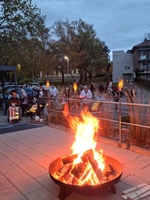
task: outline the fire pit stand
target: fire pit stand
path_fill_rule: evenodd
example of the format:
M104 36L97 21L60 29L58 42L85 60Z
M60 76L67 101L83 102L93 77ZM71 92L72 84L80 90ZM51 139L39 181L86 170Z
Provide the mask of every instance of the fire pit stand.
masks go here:
M58 158L51 163L49 167L49 173L51 178L56 184L60 186L60 190L58 196L58 197L60 200L64 200L72 193L76 193L88 196L92 196L96 194L99 194L96 196L99 196L101 191L102 191L105 189L106 189L110 188L112 193L116 193L116 188L115 184L120 180L123 171L122 166L118 161L110 157L105 155L104 157L106 162L109 163L111 163L116 171L116 172L112 179L104 183L97 185L76 185L65 183L59 180L55 177L55 171L56 173L62 164L62 157Z
M79 192L79 190L76 192L75 190L67 188L68 187L62 186L61 185L60 190L58 196L59 199L61 200L65 200L70 194L74 192L78 193L86 195L89 195L87 194L92 195L93 194L87 193L87 190L86 193L86 194L84 194L85 191L83 191ZM110 188L112 193L116 193L116 188L115 184L111 184L113 185L110 185Z

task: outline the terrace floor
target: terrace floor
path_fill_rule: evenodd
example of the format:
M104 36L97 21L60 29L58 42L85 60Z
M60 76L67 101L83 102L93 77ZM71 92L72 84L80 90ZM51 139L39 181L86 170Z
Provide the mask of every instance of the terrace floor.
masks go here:
M58 194L60 187L53 182L50 177L48 172L49 164L55 159L61 156L71 153L70 147L74 141L74 135L67 130L61 130L51 127L46 126L37 128L20 131L12 132L0 135L0 200L58 200ZM123 174L120 181L116 184L117 192L116 194L111 193L109 190L103 191L99 197L93 197L85 196L73 193L65 199L68 200L121 200L121 192L134 186L138 184L145 183L150 184L150 157L149 157L123 149L115 147L111 145L103 143L98 141L97 146L98 149L104 149L104 154L112 157L120 161L123 166ZM146 200L150 199L150 197L144 198L142 199Z

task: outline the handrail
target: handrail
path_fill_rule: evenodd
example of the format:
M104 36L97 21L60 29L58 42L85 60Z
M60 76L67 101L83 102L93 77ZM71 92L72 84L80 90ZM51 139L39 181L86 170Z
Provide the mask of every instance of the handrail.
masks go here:
M137 103L128 103L120 101L118 102L109 101L103 100L105 101L98 101L101 103L106 106L107 105L109 106L116 105L118 106L118 110L116 112L112 107L111 110L113 112L108 112L116 117L114 118L116 119L109 118L105 115L105 117L101 116L102 115L109 111L99 111L93 112L93 115L98 115L100 116L97 116L100 120L107 121L118 124L119 134L119 138L118 145L121 145L122 141L122 125L133 126L150 129L150 123L145 125L146 124L139 124L130 122L130 123L122 121L122 117L123 113L130 115L129 111L124 112L125 106L127 110L128 107L133 107L135 110L133 112L136 116L137 114L140 116L146 117L148 116L143 114L145 113L140 113L140 114L136 112L137 108L138 107L142 107L148 109L150 109L150 105L149 104ZM63 101L69 102L74 101L74 105L77 105L77 101L81 99L73 98L67 98L57 97L57 100L59 104L62 100ZM53 114L55 111L56 113L63 112L58 109L52 108L49 105L49 115ZM46 97L45 99L51 104L54 98L50 98ZM86 102L88 102L92 104L97 101L93 100L86 100ZM77 116L77 113L74 112L73 114L75 115L76 114ZM49 120L49 124L50 122L50 120ZM49 118L50 119L50 116L49 117ZM150 113L150 110L149 111Z

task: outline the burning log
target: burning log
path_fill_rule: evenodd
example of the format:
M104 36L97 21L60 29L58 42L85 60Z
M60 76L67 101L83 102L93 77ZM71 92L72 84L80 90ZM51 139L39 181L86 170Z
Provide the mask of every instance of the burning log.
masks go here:
M73 163L74 159L77 158L78 154L73 154L75 155L72 155L62 158L62 161L64 165L66 164Z
M102 172L100 168L98 167L98 163L97 162L94 158L94 155L93 150L89 149L91 150L86 151L82 157L81 159L83 159L81 160L87 163L88 161L90 163L93 170L98 180L99 184L101 183Z
M62 158L62 162L63 166L61 168L56 174L59 180L69 183L69 184L82 185L84 184L91 185L101 184L107 181L115 172L112 165L106 162L105 163L105 169L102 171L99 167L99 165L97 161L94 157L94 153L92 149L89 149L83 153L83 155L81 158L81 162L77 164L74 164L74 160L78 157L78 154L71 155Z
M79 163L75 166L71 172L71 174L75 176L78 180L82 177L86 169L83 163L79 162L81 163Z

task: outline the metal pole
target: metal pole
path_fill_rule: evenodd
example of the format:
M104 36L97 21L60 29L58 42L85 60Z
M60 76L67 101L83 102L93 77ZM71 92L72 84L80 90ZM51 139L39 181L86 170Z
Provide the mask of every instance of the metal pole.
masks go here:
M121 145L122 139L121 126L121 105L120 94L120 90L119 92L119 148Z
M69 87L69 59L67 57L67 65L68 77L68 89Z

